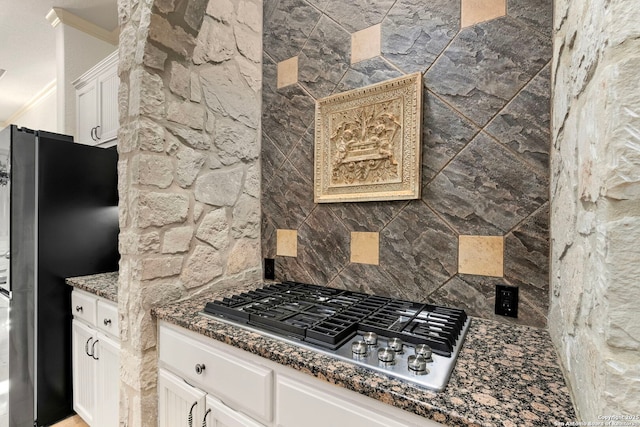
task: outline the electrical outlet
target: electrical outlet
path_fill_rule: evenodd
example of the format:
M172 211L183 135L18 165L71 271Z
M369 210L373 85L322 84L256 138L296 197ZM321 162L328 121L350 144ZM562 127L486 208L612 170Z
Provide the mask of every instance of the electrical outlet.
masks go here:
M496 285L495 310L495 314L517 318L518 312L518 292L519 288L517 287L502 285Z
M264 261L264 278L267 280L274 280L275 278L275 259L265 258Z

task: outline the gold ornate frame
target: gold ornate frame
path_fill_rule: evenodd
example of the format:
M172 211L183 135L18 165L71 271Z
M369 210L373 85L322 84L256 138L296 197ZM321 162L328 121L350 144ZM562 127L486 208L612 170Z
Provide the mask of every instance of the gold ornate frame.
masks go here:
M314 203L320 203L419 199L420 198L422 90L422 76L420 72L320 99L316 103L315 126Z

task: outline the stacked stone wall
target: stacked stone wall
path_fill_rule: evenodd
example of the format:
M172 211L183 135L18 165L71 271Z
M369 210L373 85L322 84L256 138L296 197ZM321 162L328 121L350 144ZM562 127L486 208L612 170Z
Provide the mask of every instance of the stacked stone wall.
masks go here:
M600 422L603 416L638 416L640 412L640 323L637 314L640 297L640 146L640 95L638 75L640 64L640 11L635 2L622 0L556 1L553 82L551 180L551 299L548 325L566 372L579 416L584 421Z
M261 278L260 245L260 195L259 138L260 120L262 4L260 0L119 0L118 8L121 27L119 72L121 83L119 95L121 127L118 134L120 214L120 249L119 310L121 314L121 426L157 426L156 380L157 376L156 323L150 312L154 306L183 298L207 288L241 284Z

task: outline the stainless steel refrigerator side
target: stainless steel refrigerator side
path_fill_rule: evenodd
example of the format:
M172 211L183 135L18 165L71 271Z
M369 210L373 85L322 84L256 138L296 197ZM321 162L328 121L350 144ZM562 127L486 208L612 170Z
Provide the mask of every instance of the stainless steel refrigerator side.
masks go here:
M11 152L11 207L10 211L11 291L9 353L9 378L10 382L9 405L9 427L33 426L34 412L35 358L35 338L34 334L35 310L34 292L36 263L35 242L35 207L36 201L35 182L35 134L29 131L20 131L12 125Z
M73 143L71 137L10 126L7 131L0 131L0 147L4 144L10 147L10 193L5 203L9 203L10 258L10 300L0 296L0 313L9 303L9 327L2 328L0 342L8 342L8 427L35 427L49 426L72 414L71 324L70 289L64 278L118 270L117 152ZM3 383L0 377L0 393ZM0 410L3 403L0 395Z
M118 250L118 237L117 152L70 142L61 141L58 136L38 132L38 174L37 297L37 311L41 321L36 325L37 335L37 426L48 426L72 413L71 317L71 289L65 282L64 278L118 270L119 257Z
M0 293L4 294L6 297L10 298L9 262L10 254L9 240L10 230L10 164L10 152L12 127L11 126L0 131Z
M0 252L0 260L2 264L3 275L7 278L4 281L0 280L0 426L9 426L8 416L9 406L9 322L10 293L9 258L1 258L2 254ZM0 237L3 251L9 254L10 210L10 178L10 162L11 126L0 131L0 165L3 175L0 179Z

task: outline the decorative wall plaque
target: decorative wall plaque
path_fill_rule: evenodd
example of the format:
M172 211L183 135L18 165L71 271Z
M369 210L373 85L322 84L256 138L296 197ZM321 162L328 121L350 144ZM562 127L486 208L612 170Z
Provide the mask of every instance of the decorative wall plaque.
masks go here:
M314 202L319 203L416 199L420 197L422 89L422 73L415 73L410 75L320 99L316 102L315 127Z

